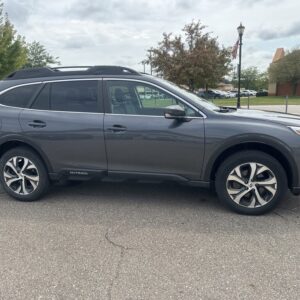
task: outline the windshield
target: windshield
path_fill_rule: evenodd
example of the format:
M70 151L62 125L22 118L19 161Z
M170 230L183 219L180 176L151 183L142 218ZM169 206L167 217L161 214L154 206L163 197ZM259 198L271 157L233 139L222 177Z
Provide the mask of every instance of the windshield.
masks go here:
M188 91L182 88L171 82L164 79L155 77L150 75L152 77L161 82L165 85L177 91L185 96L195 103L200 105L209 110L218 111L220 111L220 107L217 106L211 102L208 101L200 97L195 94Z

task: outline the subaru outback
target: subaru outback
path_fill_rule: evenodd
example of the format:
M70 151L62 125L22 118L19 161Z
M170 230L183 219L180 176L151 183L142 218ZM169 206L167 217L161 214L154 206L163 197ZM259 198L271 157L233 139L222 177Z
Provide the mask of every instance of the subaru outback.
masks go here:
M128 68L112 66L95 66L82 68L41 68L18 70L0 82L0 179L4 189L10 196L22 201L33 201L42 197L52 182L110 178L143 180L172 181L193 186L215 189L220 200L231 209L239 213L250 214L261 214L271 210L284 198L288 190L295 194L300 192L299 174L300 170L300 117L277 113L219 107L163 79L140 73Z

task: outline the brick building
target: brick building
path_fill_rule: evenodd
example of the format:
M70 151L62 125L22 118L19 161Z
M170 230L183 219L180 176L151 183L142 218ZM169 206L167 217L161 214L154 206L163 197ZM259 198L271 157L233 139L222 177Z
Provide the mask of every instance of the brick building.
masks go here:
M269 82L268 91L270 96L284 96L289 95L290 97L293 93L292 90L292 86L290 82L284 83ZM283 58L285 54L284 48L277 48L277 49L274 55L272 62L273 63ZM297 96L300 96L300 81L297 86L296 93Z

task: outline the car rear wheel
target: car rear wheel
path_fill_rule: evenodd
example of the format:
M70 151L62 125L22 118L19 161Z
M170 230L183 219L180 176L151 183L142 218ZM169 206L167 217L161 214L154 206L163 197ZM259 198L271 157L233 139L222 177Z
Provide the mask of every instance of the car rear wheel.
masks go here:
M231 209L239 213L253 215L263 214L273 209L284 197L287 191L287 180L285 171L279 162L271 156L263 152L255 151L242 151L231 156L224 161L217 171L215 184L217 193L220 200Z
M7 152L1 157L0 164L0 179L4 189L9 195L18 200L23 201L34 201L39 199L47 190L49 186L49 179L44 165L39 156L29 149L25 147L18 147Z

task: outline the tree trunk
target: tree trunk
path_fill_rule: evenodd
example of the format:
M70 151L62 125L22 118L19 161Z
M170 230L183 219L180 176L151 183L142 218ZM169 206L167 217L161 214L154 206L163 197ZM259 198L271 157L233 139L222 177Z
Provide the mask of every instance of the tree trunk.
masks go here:
M190 79L189 83L189 87L191 92L194 92L194 80L192 79Z
M295 96L296 96L297 86L298 85L298 81L292 81L292 95Z

